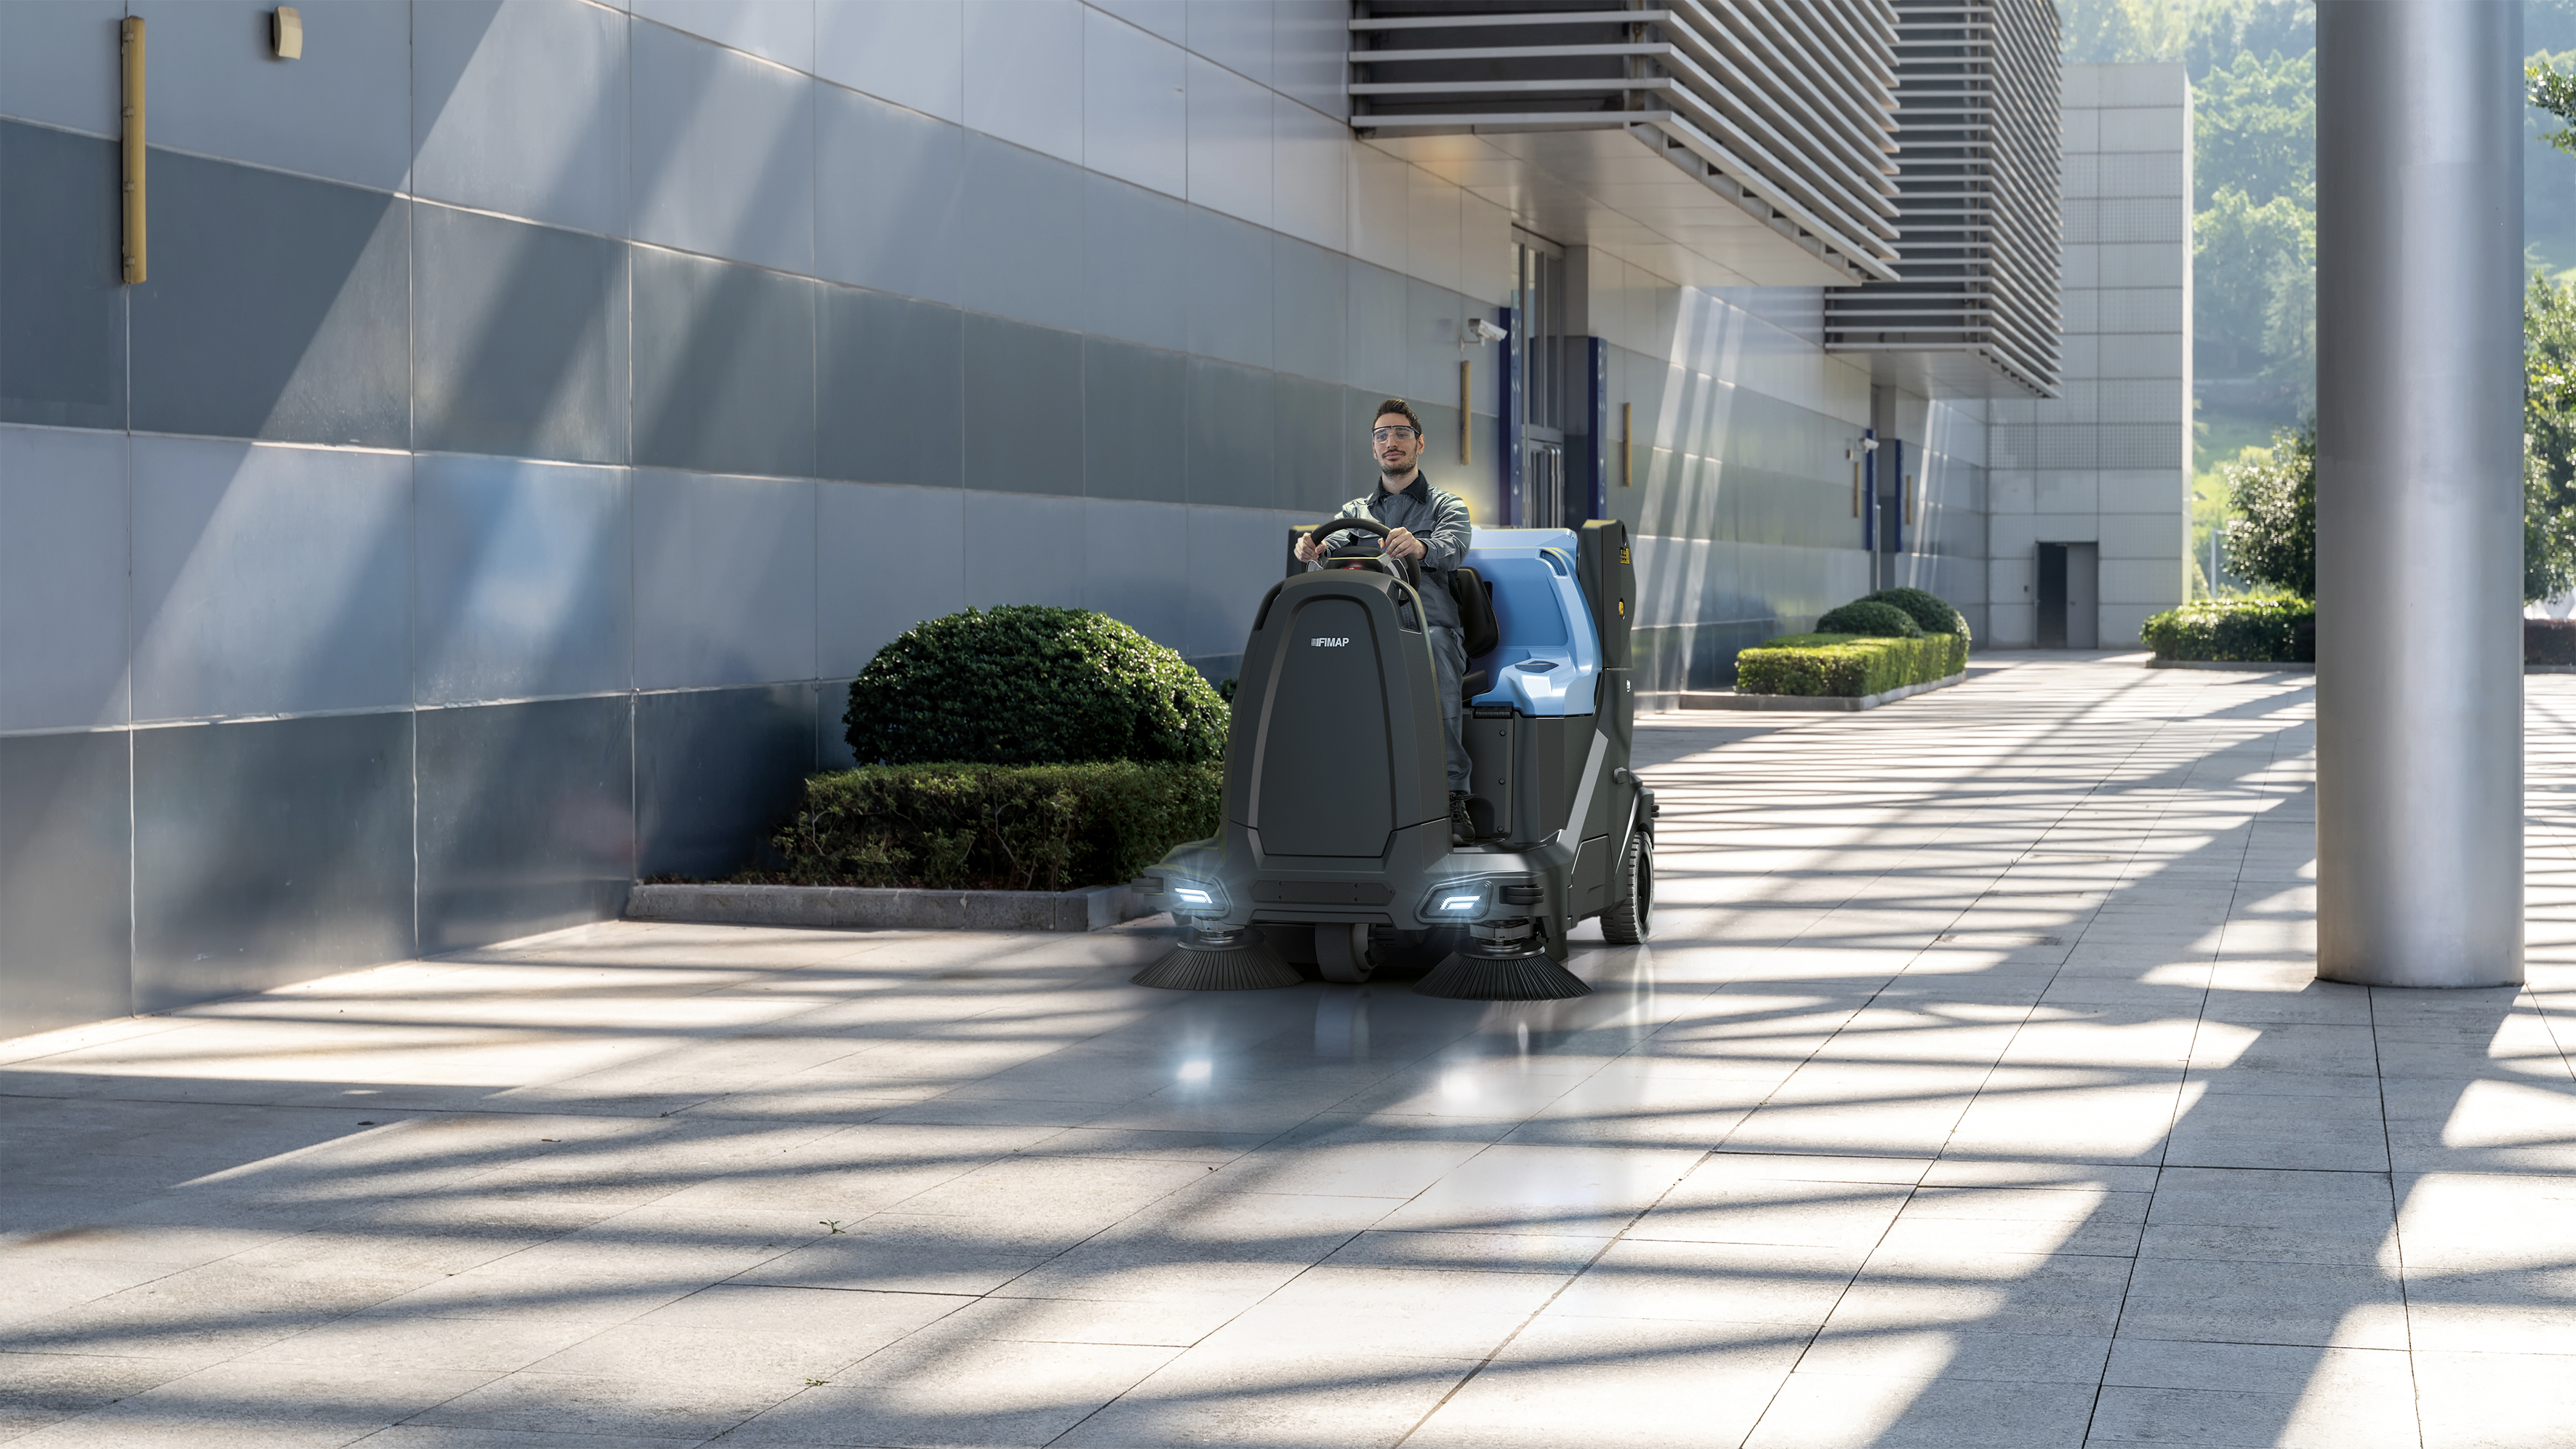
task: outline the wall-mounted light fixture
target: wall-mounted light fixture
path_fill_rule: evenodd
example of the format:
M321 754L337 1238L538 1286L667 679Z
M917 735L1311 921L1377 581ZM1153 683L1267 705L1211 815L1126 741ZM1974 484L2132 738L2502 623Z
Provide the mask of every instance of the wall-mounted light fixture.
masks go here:
M292 60L300 58L303 48L303 29L299 10L294 7L279 7L271 13L271 42L275 57L282 60Z
M140 284L147 279L146 132L146 75L145 20L131 16L120 23L122 105L121 114L122 207L121 278L125 284Z

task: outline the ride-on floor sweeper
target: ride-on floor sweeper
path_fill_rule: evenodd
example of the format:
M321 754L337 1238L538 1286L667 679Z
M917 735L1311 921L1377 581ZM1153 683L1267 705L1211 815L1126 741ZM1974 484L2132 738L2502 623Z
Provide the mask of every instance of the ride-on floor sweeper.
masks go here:
M1469 828L1453 828L1437 678L1415 565L1374 551L1388 529L1371 519L1333 518L1316 529L1376 536L1335 550L1319 570L1299 564L1261 602L1243 656L1229 740L1220 835L1176 847L1136 885L1185 927L1181 945L1132 978L1141 985L1206 991L1298 985L1304 964L1325 981L1359 983L1384 964L1437 962L1413 989L1422 995L1481 1000L1539 1000L1581 996L1591 989L1563 966L1573 926L1596 916L1609 943L1638 944L1650 928L1654 799L1629 768L1633 712L1629 649L1634 577L1624 523L1604 519L1576 529L1478 529L1453 585L1469 652L1461 726L1471 765Z

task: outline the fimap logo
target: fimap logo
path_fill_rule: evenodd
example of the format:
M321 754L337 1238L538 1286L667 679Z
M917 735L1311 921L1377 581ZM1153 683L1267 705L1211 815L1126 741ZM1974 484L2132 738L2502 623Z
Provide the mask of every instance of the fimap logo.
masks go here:
M1310 640L1310 647L1323 648L1334 648L1345 647L1350 643L1350 639L1346 637L1340 638L1316 637Z

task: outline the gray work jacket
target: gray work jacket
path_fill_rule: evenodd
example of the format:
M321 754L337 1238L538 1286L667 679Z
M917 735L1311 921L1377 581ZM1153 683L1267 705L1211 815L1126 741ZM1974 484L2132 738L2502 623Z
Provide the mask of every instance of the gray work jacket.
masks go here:
M1431 487L1426 475L1418 473L1410 485L1391 495L1380 488L1343 505L1335 517L1371 517L1391 528L1405 528L1421 541L1427 550L1420 563L1426 624L1453 629L1462 627L1454 600L1449 592L1450 573L1464 558L1472 541L1469 509L1456 495ZM1379 541L1372 535L1347 530L1327 537L1322 544L1328 550L1338 545L1373 546Z

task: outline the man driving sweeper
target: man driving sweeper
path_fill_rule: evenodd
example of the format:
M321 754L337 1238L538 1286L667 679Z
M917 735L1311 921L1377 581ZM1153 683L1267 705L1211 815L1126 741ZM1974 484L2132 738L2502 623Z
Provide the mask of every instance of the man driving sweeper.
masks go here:
M1389 398L1376 409L1370 444L1380 473L1379 488L1342 506L1335 517L1370 517L1394 530L1380 541L1357 531L1309 534L1297 544L1297 557L1313 568L1340 543L1373 544L1391 559L1420 559L1421 598L1439 681L1453 831L1463 838L1474 835L1465 807L1470 766L1462 741L1460 685L1467 665L1461 619L1449 590L1450 574L1471 547L1469 508L1455 495L1432 487L1418 465L1426 445L1420 418L1405 400Z

